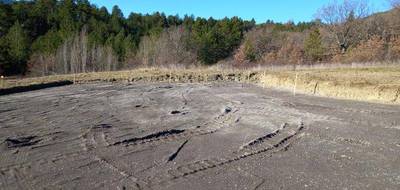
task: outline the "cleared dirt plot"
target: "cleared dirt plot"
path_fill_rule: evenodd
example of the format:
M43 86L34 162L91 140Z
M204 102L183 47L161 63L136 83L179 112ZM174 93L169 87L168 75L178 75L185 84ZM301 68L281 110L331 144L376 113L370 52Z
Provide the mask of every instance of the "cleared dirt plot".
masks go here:
M400 106L375 104L307 96L272 90L249 84L220 82L200 84L139 83L132 84L112 83L101 83L72 85L10 95L0 96L0 189L209 189L400 189Z

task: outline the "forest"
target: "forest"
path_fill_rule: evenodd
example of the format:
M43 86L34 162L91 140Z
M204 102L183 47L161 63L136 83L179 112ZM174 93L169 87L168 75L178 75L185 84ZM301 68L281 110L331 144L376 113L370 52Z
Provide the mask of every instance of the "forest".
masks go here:
M289 21L285 23L277 23L270 20L258 24L254 20L244 20L238 17L218 19L196 17L192 15L168 15L158 12L151 14L132 13L124 16L119 6L114 6L110 12L104 7L98 7L87 0L33 0L29 1L0 1L0 75L26 75L37 76L130 69L138 67L193 67L223 64L235 67L243 67L255 65L293 65L300 64L370 62L395 61L400 59L400 4L398 0L388 0L393 8L386 12L372 14L368 2L353 0L336 1L326 5L317 12L313 21L296 23Z

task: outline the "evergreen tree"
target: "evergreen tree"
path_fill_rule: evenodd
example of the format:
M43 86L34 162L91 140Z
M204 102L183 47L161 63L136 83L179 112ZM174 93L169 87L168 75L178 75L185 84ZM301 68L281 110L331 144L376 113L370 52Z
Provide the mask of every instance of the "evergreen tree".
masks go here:
M58 32L54 30L50 30L44 35L36 39L32 45L32 51L46 55L49 55L55 53L58 48L62 43L63 41L61 37Z
M230 19L226 18L222 20L218 21L212 18L210 18L207 20L200 18L196 19L192 27L192 34L193 38L192 45L196 49L199 60L206 64L212 64L226 58L232 54L235 49L239 46L241 41L243 37L244 25L242 20L236 17Z
M113 39L112 43L112 47L114 51L118 57L119 61L123 61L125 57L125 50L124 46L125 34L124 30L121 30Z
M98 18L96 18L102 21L107 22L108 22L110 15L106 7L102 6L104 7L102 7L97 11L97 15L95 15L99 17Z
M92 16L92 8L88 0L78 0L76 1L77 7L77 11L78 21L80 25L85 25L89 20Z
M8 53L8 48L6 44L6 40L5 37L0 37L0 75L3 75L9 73L13 65L11 65L9 61L10 61Z
M63 39L67 39L74 35L75 32L77 31L78 27L75 17L76 17L75 10L75 5L73 0L63 0L65 1L61 1L61 5L59 7L57 20L59 20L60 26L60 33L63 38Z
M318 29L314 29L309 35L305 42L305 48L304 46L306 56L312 61L321 61L323 57L324 53L324 48L322 42L321 35Z
M135 13L131 13L128 18L127 20L127 24L128 30L133 39L135 44L138 45L140 41L141 36L143 36L145 32L143 26L143 16L140 14Z
M11 6L8 4L4 4L0 3L0 37L4 36L7 33L9 28L13 25L13 14Z
M137 49L137 45L135 44L134 37L130 34L127 36L126 37L123 42L123 47L125 54L125 58L130 54L134 54Z
M56 23L55 18L57 0L37 0L36 2L30 10L29 13L29 19L25 21L24 28L28 29L29 36L33 39L46 34L49 29L53 27L57 27L55 23Z
M108 30L107 23L102 21L103 20L96 19L92 17L89 21L89 31L90 29L89 38L89 44L90 46L99 45L103 45L105 42L109 33Z
M5 37L6 43L8 47L8 53L9 57L14 64L15 62L15 70L11 71L12 72L16 73L20 72L24 74L26 66L26 61L29 55L29 50L28 37L24 30L19 22L20 21L16 21L14 25L11 27L9 31Z
M124 20L123 14L119 7L118 6L114 6L112 10L111 18L110 21L110 25L111 31L115 34L117 34L124 28L123 23L123 18Z

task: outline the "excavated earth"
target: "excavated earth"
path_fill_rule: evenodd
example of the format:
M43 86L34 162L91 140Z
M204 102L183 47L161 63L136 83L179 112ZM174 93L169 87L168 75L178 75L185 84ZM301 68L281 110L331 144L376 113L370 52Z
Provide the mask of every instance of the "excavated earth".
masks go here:
M400 106L375 104L290 94L248 84L222 83L202 84L137 83L133 84L111 83L80 84L15 94L0 97L0 189L228 189L400 189Z

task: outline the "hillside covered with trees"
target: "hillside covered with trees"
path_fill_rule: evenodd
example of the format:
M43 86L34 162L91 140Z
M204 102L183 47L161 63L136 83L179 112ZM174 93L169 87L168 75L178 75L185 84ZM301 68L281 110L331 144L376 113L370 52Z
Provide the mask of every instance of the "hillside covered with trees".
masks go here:
M206 18L196 18L192 16L168 16L162 13L144 14L133 13L124 16L118 6L114 6L110 13L105 7L97 7L86 0L35 0L31 1L0 1L0 75L24 74L37 75L60 74L127 69L142 66L144 67L178 65L185 67L216 64L221 61L236 66L258 64L311 64L321 62L367 62L389 60L396 60L400 58L400 11L398 1L392 1L394 9L389 12L371 15L365 1L347 1L327 5L318 12L315 21L304 23L276 23L269 21L257 25L254 20L246 21L237 17L220 19Z

